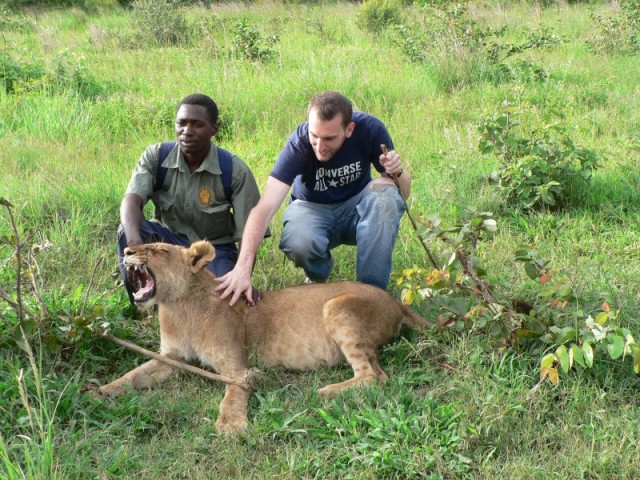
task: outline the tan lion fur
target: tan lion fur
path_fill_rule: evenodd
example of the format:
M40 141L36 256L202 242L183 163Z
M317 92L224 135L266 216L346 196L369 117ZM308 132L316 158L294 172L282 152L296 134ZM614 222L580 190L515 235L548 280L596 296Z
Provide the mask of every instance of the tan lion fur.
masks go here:
M348 362L354 370L353 378L338 384L327 385L319 390L320 395L330 396L356 384L370 384L387 378L377 360L377 348L393 339L403 325L429 325L426 320L381 289L356 282L343 282L303 285L263 292L261 300L251 308L241 301L232 307L214 291L216 284L214 275L203 267L215 257L214 248L204 240L186 248L160 243L137 246L125 250L125 267L145 266L155 277L155 294L140 304L145 307L159 305L160 353L176 360L190 361L197 360L223 375L243 380L251 363L267 368L277 366L299 370L305 370ZM171 376L176 368L152 359L99 390L102 396L118 396L126 387L146 388ZM247 430L247 408L250 392L235 385L227 385L217 422L218 431L230 433Z

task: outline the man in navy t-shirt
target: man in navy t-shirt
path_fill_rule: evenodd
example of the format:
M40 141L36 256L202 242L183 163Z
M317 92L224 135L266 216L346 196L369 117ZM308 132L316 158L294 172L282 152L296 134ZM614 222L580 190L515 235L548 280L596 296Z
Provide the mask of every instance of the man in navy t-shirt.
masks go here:
M303 123L291 134L272 171L260 200L251 212L244 230L239 258L234 269L220 278L217 290L224 290L221 299L231 295L231 306L243 295L250 304L254 302L251 275L258 248L271 219L280 207L292 186L292 201L285 210L280 248L298 266L303 268L309 281L323 282L327 279L334 265L331 249L342 244L357 245L357 280L386 289L392 266L392 253L404 207L403 199L409 196L412 180L403 170L399 155L393 149L393 142L384 124L376 118L363 112L353 112L351 102L341 94L330 91L314 95L309 105L309 120ZM371 165L382 175L372 180ZM383 152L383 144L389 151Z

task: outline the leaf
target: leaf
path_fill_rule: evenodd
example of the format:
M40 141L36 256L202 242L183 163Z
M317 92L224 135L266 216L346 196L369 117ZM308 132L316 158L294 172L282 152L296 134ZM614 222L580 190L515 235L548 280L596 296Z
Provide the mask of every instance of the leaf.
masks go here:
M503 127L507 126L508 122L508 117L504 115L499 117L496 120L496 124L502 127Z
M560 288L558 292L559 296L567 298L572 296L573 294L573 289L569 286L562 286L564 287Z
M600 325L604 325L607 321L608 319L608 312L604 311L599 313L598 313L595 319L595 322Z
M609 350L610 357L614 360L618 358L622 355L624 351L625 343L624 338L618 335L615 335L607 346L608 352Z
M573 360L581 366L584 367L586 366L582 349L576 344L571 344L570 349L573 355Z
M487 155L489 153L493 152L493 145L492 145L489 143L485 143L484 145L480 145L480 151L483 155Z
M441 218L437 215L433 214L427 216L427 220L431 223L433 227L435 227L439 226L441 222Z
M640 375L640 350L637 346L632 349L633 351L633 368L634 372L638 375Z
M567 348L562 344L555 352L561 367L566 374L572 367L571 362Z
M540 375L540 379L542 380L548 376L550 368L548 367L544 367L546 368L541 368Z
M555 286L551 285L547 285L541 290L540 295L541 297L546 299L550 298L555 295L557 290Z
M404 291L401 297L402 298L402 302L406 305L412 305L414 301L414 291L412 290L408 290Z
M556 359L556 355L552 353L549 353L542 358L540 365L541 366L541 370L546 368L551 367Z
M493 219L487 219L483 221L483 225L486 230L490 232L496 232L497 230L497 222Z
M541 275L538 280L541 285L544 285L551 277L552 276L548 273L544 273L546 274Z
M555 341L556 345L562 345L575 338L577 333L573 327L564 327L559 331Z
M608 302L604 301L601 307L604 312L608 312L610 311L610 307L608 303Z
M557 369L555 368L549 368L548 375L549 381L554 385L558 385L559 381L559 374Z
M584 358L586 365L590 368L593 366L594 354L593 350L590 344L591 343L585 342L582 347L583 355L584 353Z
M530 279L535 280L537 279L539 274L538 270L534 264L530 263L525 263L524 268L525 268L525 272Z

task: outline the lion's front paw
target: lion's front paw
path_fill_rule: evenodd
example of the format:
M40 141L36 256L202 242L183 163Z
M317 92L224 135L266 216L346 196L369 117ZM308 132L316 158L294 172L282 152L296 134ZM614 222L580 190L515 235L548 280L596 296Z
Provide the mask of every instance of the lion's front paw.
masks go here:
M225 434L231 434L246 433L248 426L248 420L245 418L233 418L224 416L220 416L217 421L216 425L218 433Z
M80 393L87 395L97 400L103 400L108 397L102 392L100 387L93 385L87 385L87 386L80 390Z

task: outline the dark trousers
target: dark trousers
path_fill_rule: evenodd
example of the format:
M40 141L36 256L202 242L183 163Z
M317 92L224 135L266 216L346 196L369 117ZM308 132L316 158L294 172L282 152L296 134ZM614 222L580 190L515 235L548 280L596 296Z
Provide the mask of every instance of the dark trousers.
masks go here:
M140 229L141 236L144 243L162 242L180 246L189 247L191 243L188 238L182 235L177 235L165 227L155 222L143 220ZM237 244L231 243L220 244L214 245L215 249L215 257L213 261L208 264L206 268L212 272L216 277L220 277L232 270L237 262L238 254ZM127 246L127 240L121 224L117 233L117 255L118 267L122 276L131 304L134 304L131 285L128 281L125 269L123 263L124 251Z

